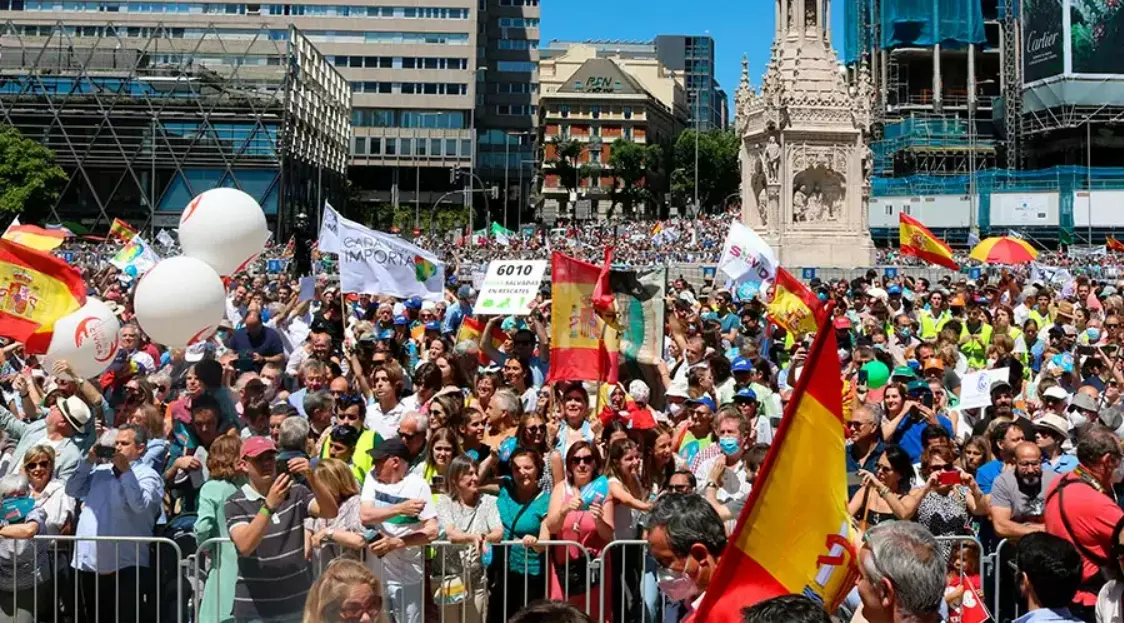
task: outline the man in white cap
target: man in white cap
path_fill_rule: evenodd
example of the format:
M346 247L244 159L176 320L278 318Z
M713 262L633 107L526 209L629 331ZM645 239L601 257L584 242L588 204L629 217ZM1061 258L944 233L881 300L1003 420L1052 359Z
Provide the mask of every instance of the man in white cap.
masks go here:
M82 453L74 438L84 433L91 416L90 409L81 398L74 396L63 398L59 396L50 406L46 417L29 423L19 420L7 409L0 405L0 428L18 442L9 465L22 465L25 453L31 448L37 445L47 445L53 448L56 454L54 475L64 483L77 469L82 459Z
M1078 464L1076 456L1064 453L1063 446L1069 439L1069 430L1068 421L1064 416L1052 413L1048 413L1034 421L1036 432L1036 444L1041 452L1042 458L1042 468L1060 474L1069 472L1076 468Z

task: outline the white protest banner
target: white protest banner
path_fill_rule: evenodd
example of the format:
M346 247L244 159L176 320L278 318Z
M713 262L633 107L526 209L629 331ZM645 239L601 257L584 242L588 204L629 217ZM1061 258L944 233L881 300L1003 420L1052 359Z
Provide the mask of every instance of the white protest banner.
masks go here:
M735 283L750 282L758 284L775 278L778 263L772 249L750 228L736 221L732 223L724 244L722 255L717 268Z
M968 374L962 378L960 400L958 408L963 409L986 407L991 405L990 387L996 381L1000 380L1007 381L1009 377L1009 367L991 370L985 370Z
M167 229L161 229L158 233L156 238L159 243L166 247L173 247L175 244L175 240L168 231Z
M138 278L154 267L162 259L141 236L136 235L117 252L109 261L114 266L133 278Z
M362 228L363 226L356 222L341 216L329 203L325 201L320 228L317 247L320 252L335 253L341 253L341 246L340 227L357 227Z
M424 300L439 301L443 300L445 281L445 264L430 252L393 235L375 231L338 216L336 223L335 241L339 244L341 290L346 293L387 295L405 299L417 296Z
M547 260L518 261L514 260L498 260L490 262L472 314L508 315L527 315L531 313L530 305L537 295L547 267Z

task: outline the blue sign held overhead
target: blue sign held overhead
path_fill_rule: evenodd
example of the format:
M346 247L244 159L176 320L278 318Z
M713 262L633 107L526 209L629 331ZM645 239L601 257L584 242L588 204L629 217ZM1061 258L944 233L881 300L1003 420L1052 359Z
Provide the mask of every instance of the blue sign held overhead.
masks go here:
M62 259L69 264L74 264L75 256L73 252L64 252L60 255L62 255Z
M716 274L716 266L702 266L702 273L704 280L708 279L713 280Z
M980 279L983 270L979 267L971 267L968 272L970 280L976 280Z
M816 268L802 268L802 279L806 280L810 280L816 277Z
M281 273L283 269L283 265L281 260L277 259L271 259L267 261L267 272L275 274Z
M896 278L898 275L898 267L886 267L884 270L885 277L890 278Z

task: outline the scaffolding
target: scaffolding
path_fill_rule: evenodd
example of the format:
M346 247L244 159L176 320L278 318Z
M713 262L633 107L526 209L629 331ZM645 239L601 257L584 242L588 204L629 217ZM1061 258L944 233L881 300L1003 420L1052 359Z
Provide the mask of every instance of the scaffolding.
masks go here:
M299 211L315 214L322 201L342 198L350 137L350 87L295 27L279 33L265 28L222 34L213 26L190 28L160 24L143 27L109 24L78 26L63 23L30 25L7 22L0 31L0 120L51 149L70 178L49 216L53 220L76 220L93 229L108 224L115 216L156 228L174 224L193 195L216 186L238 187L259 201L281 236L287 235Z

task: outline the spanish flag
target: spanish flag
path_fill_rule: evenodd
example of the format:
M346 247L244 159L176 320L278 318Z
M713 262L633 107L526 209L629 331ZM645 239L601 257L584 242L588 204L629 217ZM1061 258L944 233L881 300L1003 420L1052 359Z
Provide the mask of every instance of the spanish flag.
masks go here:
M595 286L605 273L605 267L578 260L556 251L552 255L552 301L550 370L547 382L581 380L617 382L619 348L617 332L606 323L594 305ZM602 290L597 293L600 302L607 302L609 293ZM606 251L606 263L610 256Z
M112 223L109 232L110 235L118 239L122 242L127 243L137 235L138 231L126 222L116 217Z
M485 323L473 317L465 317L461 324L457 336L457 342L470 341L479 344L485 327ZM494 325L490 337L491 346L498 350L503 346L508 337L506 333L498 326ZM492 361L481 348L478 355L478 359L481 365L488 365ZM425 327L420 327L422 335Z
M67 236L66 232L59 230L51 230L33 225L15 225L7 229L3 235L3 239L11 241L26 247L40 251L49 251L55 249L63 243Z
M651 235L654 236L658 235L663 230L663 226L661 221L657 221L653 227L651 231Z
M0 335L24 343L28 354L45 354L52 338L54 323L59 319L78 310L86 302L86 287L79 273L60 258L5 239L0 241Z
M949 246L938 238L918 221L901 212L900 217L900 250L902 254L916 257L924 261L954 270L959 270L959 266L952 258L952 252Z
M798 336L808 333L814 333L826 318L824 307L816 295L792 275L782 268L777 268L773 299L767 306L767 311L773 322L780 326L793 335Z
M823 604L830 613L836 609L858 579L856 544L857 533L847 512L845 446L842 410L842 377L834 331L825 323L819 330L797 383L796 389L718 567L697 610L690 619L695 623L741 623L741 610L769 598L792 593L802 594Z
M1108 235L1106 238L1106 246L1108 250L1119 252L1124 252L1124 242L1119 241L1113 235Z

